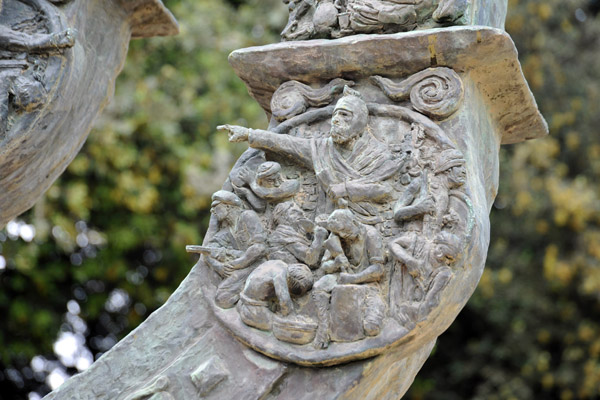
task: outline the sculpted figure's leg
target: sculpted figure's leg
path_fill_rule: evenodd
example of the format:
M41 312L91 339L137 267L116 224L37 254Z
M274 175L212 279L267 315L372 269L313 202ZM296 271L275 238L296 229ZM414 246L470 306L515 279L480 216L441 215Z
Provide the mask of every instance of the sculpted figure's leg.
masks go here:
M246 325L254 327L263 330L271 330L271 313L266 306L254 305L246 304L246 302L242 299L239 306L239 313L242 320Z
M312 296L317 308L318 327L314 341L313 346L318 349L327 348L330 340L329 335L329 325L330 321L329 314L331 292L336 284L337 278L333 275L326 275L317 281L313 287Z
M229 277L220 283L216 291L215 301L218 306L225 309L231 308L239 301L239 295L243 288L247 277L248 277L252 270L251 268L246 268L234 271Z
M419 311L420 316L424 316L428 314L431 310L439 304L441 291L445 288L449 281L452 276L452 271L447 267L441 267L438 271L432 281L425 297Z
M316 305L317 309L318 326L313 345L315 348L320 349L327 348L329 344L329 307L331 294L323 291L313 291L312 296Z
M369 336L375 336L379 334L381 330L385 314L386 306L381 297L378 290L374 288L369 288L366 299L366 309L365 318L363 324L365 334Z

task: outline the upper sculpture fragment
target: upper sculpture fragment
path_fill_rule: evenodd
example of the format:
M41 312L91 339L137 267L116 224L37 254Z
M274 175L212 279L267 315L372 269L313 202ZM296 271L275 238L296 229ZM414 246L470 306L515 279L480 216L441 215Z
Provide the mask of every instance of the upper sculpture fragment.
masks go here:
M469 20L468 15L470 0L283 0L288 7L290 13L288 23L281 34L283 40L302 40L316 38L334 38L363 33L394 33L426 28L467 24Z

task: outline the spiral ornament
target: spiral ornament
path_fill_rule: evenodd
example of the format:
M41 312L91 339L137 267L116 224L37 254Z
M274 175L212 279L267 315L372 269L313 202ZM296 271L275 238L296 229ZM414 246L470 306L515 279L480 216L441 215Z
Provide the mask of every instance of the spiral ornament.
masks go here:
M462 82L457 73L450 69L446 68L437 68L433 70L427 70L432 73L421 80L412 87L410 94L410 99L414 109L434 119L443 119L453 114L458 109L464 93Z
M409 98L415 110L434 119L438 120L446 118L456 112L462 100L464 92L462 81L458 74L453 69L442 67L430 68L419 72L400 82L396 82L384 77L374 76L370 78L372 83L380 87L387 96L394 101L403 101Z

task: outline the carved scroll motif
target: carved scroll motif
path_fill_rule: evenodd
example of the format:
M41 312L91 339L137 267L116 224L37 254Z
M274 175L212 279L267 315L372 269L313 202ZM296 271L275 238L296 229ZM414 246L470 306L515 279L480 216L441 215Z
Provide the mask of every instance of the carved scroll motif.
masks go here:
M297 81L288 81L281 85L274 93L271 102L271 111L276 120L281 122L300 114L304 113L308 107L320 107L331 103L336 95L340 94L345 86L353 86L354 82L338 78L333 80L323 87L316 89Z
M219 128L229 132L231 141L248 141L250 148L233 167L228 184L213 195L211 227L202 246L189 246L188 251L202 254L202 262L215 273L214 291L206 290L217 316L239 339L270 356L309 365L329 365L375 354L405 337L437 308L447 287L456 275L463 251L469 244L472 216L464 156L445 132L425 116L398 105L368 102L362 93L373 95L373 90L355 90L346 86L340 98L335 93L344 80L338 79L321 88L312 88L297 82L283 83L273 102L273 114L286 103L293 112L276 114L286 120L268 132L227 125ZM383 78L374 78L394 99L405 99L409 93L429 99L414 106L421 111L428 107L428 114L447 115L448 106L439 106L443 99L428 86L431 80L456 78L451 70L440 69L417 74L399 85ZM401 96L397 87L404 88Z
M462 81L456 72L451 69L443 67L431 68L420 72L398 83L386 78L378 76L371 77L371 81L382 89L383 92L391 99L395 101L401 101L409 98L414 109L434 119L440 120L448 117L458 110L463 98L464 92Z

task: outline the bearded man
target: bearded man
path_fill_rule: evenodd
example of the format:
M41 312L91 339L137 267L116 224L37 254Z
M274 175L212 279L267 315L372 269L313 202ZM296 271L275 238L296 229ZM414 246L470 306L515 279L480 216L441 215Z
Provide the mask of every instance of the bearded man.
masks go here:
M346 86L343 97L336 104L331 121L330 135L326 138L303 138L229 125L220 126L216 129L229 131L230 142L248 142L250 147L268 151L289 157L305 167L313 169L319 182L331 201L323 212L331 212L343 200L347 201L349 207L367 223L374 223L373 218L377 217L377 211L371 203L382 203L389 199L392 191L391 185L386 181L396 173L400 167L388 147L373 136L368 128L368 107L362 99L360 93Z

